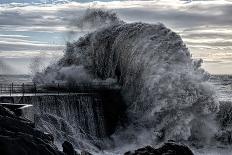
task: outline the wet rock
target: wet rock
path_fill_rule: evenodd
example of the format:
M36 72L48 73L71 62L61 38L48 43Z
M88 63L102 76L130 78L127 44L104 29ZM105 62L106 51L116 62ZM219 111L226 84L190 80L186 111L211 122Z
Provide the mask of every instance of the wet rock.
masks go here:
M66 155L79 155L74 149L72 144L70 142L66 141L62 144L63 150L63 151L65 154ZM88 152L83 150L83 152L82 150L80 155L92 155L92 154Z
M167 142L169 143L166 143L162 146L161 147L156 149L150 146L147 146L143 148L141 148L132 152L130 151L125 153L124 155L193 155L192 151L187 147L187 146L171 142Z
M74 150L73 146L70 142L66 141L62 144L63 150L63 152L67 155L77 155L76 151Z
M7 109L2 106L0 106L0 115L3 116L15 117L13 112L8 109Z
M139 150L136 150L133 152L130 151L125 153L124 155L153 155L154 154L155 155L156 151L155 149L150 146L146 146L146 147L138 149Z
M169 153L169 155L193 155L193 153L187 146L180 144L178 144L171 142L167 143L165 143L162 147L158 148L157 151L158 153L163 155L163 154L167 153L165 154Z
M34 123L28 120L15 115L15 113L4 107L0 106L0 154L3 155L63 155L63 153L59 151L53 143L53 137L50 135L39 131L34 128Z

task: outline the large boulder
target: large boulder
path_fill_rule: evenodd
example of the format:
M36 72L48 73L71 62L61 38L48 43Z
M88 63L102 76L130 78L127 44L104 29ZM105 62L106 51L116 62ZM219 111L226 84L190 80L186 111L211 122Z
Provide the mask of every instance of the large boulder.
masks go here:
M74 149L72 144L70 142L66 141L62 144L63 150L63 151L65 154L66 155L79 155ZM92 155L92 154L84 150L82 150L80 154L81 155Z
M67 155L77 155L76 151L74 150L73 146L70 142L66 141L62 144L63 150L63 152Z
M159 148L157 148L157 149L150 146L147 146L143 148L138 149L138 150L126 152L124 155L194 155L192 151L186 146L181 144L178 144L173 142L170 142L166 143Z

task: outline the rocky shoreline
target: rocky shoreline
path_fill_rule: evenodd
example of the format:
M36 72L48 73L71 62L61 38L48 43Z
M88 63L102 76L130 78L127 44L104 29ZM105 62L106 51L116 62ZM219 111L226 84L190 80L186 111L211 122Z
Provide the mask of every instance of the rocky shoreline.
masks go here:
M54 139L52 135L44 133L36 129L34 123L26 119L16 115L16 112L11 111L3 106L0 106L0 154L3 155L79 155L74 149L71 143L65 141L62 146L63 148L63 152L59 151L57 147L54 144ZM161 147L157 149L153 148L154 147L149 146L133 151L126 152L124 155L193 155L192 151L186 146L178 144L172 142L168 142ZM81 155L92 155L85 151L81 151Z
M157 148L155 148L151 146L147 146L143 148L138 149L134 151L130 151L125 153L124 155L194 155L192 151L186 146L181 144L179 144L172 142L167 142L169 143L164 143L161 147Z
M28 120L16 115L15 114L14 112L2 106L0 106L0 154L3 155L57 155L63 155L63 153L59 151L55 145L53 143L53 136L49 134L46 134L42 132L35 129L34 123Z

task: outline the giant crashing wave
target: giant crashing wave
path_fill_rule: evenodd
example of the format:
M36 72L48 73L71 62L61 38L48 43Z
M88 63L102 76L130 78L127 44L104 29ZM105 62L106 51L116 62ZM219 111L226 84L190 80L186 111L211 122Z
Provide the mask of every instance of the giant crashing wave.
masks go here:
M112 137L114 140L114 147L120 147L123 145L138 146L150 144L155 144L169 140L185 142L198 145L210 143L218 129L214 121L215 115L218 109L218 102L216 101L214 93L207 82L207 74L200 68L201 60L193 60L189 51L179 35L167 28L162 24L130 23L119 22L99 29L82 37L78 41L71 43L67 43L65 54L57 63L50 66L42 73L37 74L33 80L39 83L50 83L63 81L68 82L72 81L81 82L102 81L111 79L115 79L122 89L122 95L127 106L126 114L129 120L126 127L118 127L118 129Z

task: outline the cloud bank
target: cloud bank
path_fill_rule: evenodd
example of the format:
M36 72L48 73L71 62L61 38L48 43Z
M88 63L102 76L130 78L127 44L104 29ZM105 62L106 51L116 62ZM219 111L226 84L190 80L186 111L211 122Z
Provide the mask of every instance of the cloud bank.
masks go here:
M101 8L115 12L123 20L127 22L139 22L139 21L151 23L161 22L180 34L189 48L193 56L197 58L201 57L205 60L204 67L211 72L224 73L228 73L232 71L217 69L217 65L226 67L227 66L232 65L232 25L232 20L231 16L232 12L232 2L226 0L196 1L163 0L159 1L121 1L89 2L81 3L83 2L66 1L65 3L35 4L31 4L27 3L23 4L10 3L1 5L0 10L0 55L6 57L9 55L4 51L12 52L27 53L28 56L35 51L43 50L51 53L59 51L62 53L62 49L68 39L64 35L71 30L69 29L76 31L76 35L79 36L89 31L84 32L71 23L83 15L87 8ZM22 34L27 32L37 32L41 34L41 36L46 35L46 41L40 40L31 35L29 36ZM15 37L9 32L14 32ZM21 34L21 36L17 36L17 32ZM210 68L213 63L214 69ZM55 43L51 43L53 39ZM40 37L37 33L36 36Z

